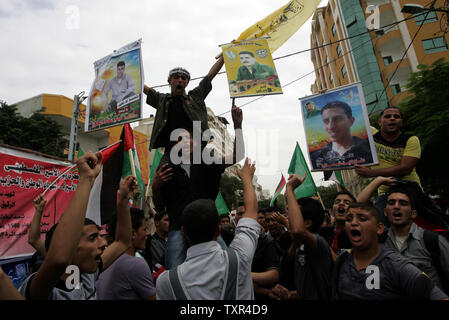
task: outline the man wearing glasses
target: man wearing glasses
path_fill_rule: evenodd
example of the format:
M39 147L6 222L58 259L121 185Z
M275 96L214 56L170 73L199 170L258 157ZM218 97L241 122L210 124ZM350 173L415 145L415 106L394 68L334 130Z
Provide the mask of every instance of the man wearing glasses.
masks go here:
M147 103L156 109L155 119L151 137L149 149L164 147L166 152L170 150L178 141L170 141L170 135L172 131L179 128L183 128L187 130L193 130L193 121L201 121L201 131L202 133L209 128L207 121L207 112L206 105L204 100L212 89L211 81L217 74L223 65L223 56L221 55L210 70L207 76L203 78L197 87L187 93L185 91L190 79L190 74L186 69L179 67L170 70L168 77L168 82L171 88L171 94L161 93L145 85L144 92L147 96Z

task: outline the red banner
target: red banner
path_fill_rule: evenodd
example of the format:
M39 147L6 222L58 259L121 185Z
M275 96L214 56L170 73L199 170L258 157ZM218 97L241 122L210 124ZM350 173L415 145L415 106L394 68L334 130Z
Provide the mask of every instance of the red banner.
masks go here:
M61 174L72 164L56 160L31 152L0 146L0 259L4 259L29 255L36 251L27 243L29 230L34 213L33 199L45 190ZM58 220L69 204L78 183L78 171L69 169L56 183L51 186L44 196L47 201L41 218L41 237L44 239L46 233Z

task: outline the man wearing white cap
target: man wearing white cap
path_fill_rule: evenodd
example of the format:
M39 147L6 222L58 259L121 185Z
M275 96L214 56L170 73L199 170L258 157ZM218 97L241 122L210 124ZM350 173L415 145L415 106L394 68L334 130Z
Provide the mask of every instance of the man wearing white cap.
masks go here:
M155 119L151 137L149 149L164 147L166 153L178 141L170 141L170 135L172 131L179 128L183 128L189 130L193 130L193 121L201 121L201 133L209 129L207 121L207 112L204 100L212 89L211 82L223 65L223 56L221 55L209 71L207 76L200 82L198 86L186 94L185 89L190 81L190 74L186 69L179 67L170 70L168 77L168 82L171 88L171 94L161 93L145 85L144 92L147 96L147 103L156 109Z

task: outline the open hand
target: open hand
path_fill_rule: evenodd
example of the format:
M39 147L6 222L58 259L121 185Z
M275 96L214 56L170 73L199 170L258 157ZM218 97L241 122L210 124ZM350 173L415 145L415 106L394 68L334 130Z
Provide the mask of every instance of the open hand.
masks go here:
M173 173L173 169L170 167L168 167L168 163L166 163L158 167L156 171L153 179L152 186L157 189L171 179L172 179Z
M255 169L255 163L254 161L251 165L251 162L249 158L246 158L243 166L242 169L239 170L238 168L237 173L242 180L246 178L246 179L250 179L252 181L254 175Z

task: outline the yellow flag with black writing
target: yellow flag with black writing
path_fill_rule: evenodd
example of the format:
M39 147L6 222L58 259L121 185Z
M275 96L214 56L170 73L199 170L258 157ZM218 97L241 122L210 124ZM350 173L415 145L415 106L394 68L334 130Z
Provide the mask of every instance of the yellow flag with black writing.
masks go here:
M237 40L244 40L265 37L269 37L268 43L271 53L272 53L276 50L298 30L313 14L322 0L291 0L285 5L250 27L241 34Z

